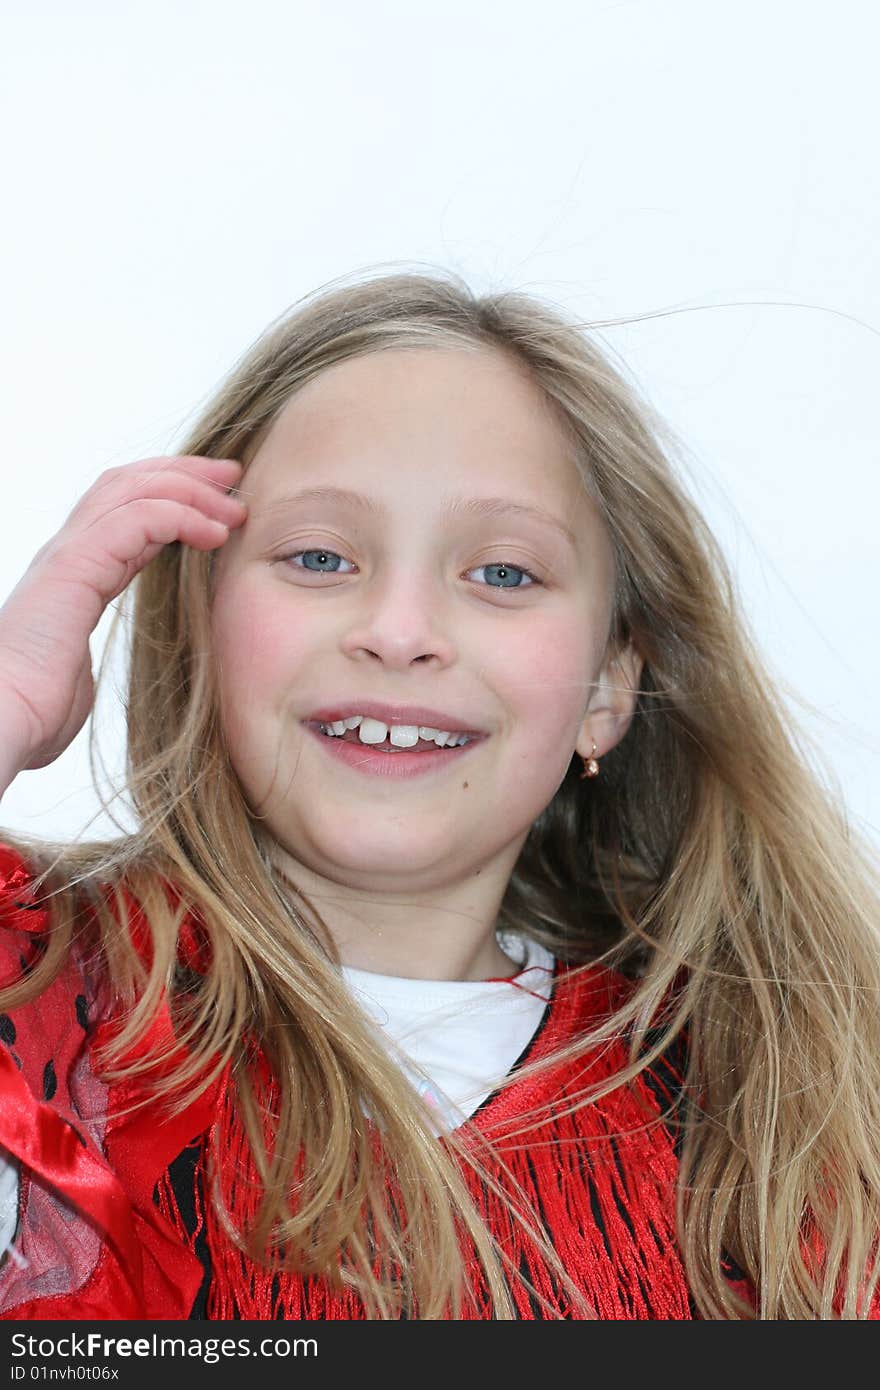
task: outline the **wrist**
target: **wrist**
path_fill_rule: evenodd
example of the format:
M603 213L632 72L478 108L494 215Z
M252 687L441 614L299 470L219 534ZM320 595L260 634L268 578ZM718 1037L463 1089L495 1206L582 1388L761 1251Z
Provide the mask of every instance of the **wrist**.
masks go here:
M33 754L34 742L27 712L22 709L20 699L0 690L0 797L19 773L25 770Z

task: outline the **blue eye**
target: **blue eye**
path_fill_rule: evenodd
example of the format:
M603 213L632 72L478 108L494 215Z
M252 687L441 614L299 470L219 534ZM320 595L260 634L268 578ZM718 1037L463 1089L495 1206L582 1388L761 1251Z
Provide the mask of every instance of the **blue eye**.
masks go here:
M489 587L502 587L506 589L516 589L524 587L529 587L540 582L531 572L522 567L504 563L494 563L477 567L473 572L480 570L494 571L498 578L506 579L512 576L526 576L529 582L524 586L520 584L497 586L490 582Z
M309 572L320 573L338 573L338 568L331 565L328 569L324 566L330 561L339 561L343 560L337 553L323 549L312 549L293 553L281 559L293 560L301 556L307 557L312 556L318 557L319 564L316 568L308 565L296 566L305 569Z

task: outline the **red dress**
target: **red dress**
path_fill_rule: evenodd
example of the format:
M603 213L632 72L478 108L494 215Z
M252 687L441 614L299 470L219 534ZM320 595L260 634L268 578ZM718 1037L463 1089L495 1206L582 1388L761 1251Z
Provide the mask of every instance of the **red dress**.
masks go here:
M65 969L37 1000L0 1016L0 1146L18 1162L21 1175L19 1232L0 1270L0 1319L364 1318L364 1309L352 1292L337 1292L321 1278L271 1272L245 1260L225 1237L211 1204L204 1200L203 1161L209 1147L224 1155L227 1196L245 1153L235 1121L228 1071L174 1120L152 1103L130 1115L120 1114L137 1092L138 1081L107 1087L90 1065L91 1051L115 1026L112 1007L75 947ZM672 1067L657 1067L572 1117L553 1113L524 1152L515 1137L505 1148L505 1131L516 1131L517 1116L540 1100L559 1099L622 1065L623 1042L580 1064L575 1076L566 1067L489 1097L469 1122L492 1136L552 1239L563 1264L603 1319L687 1319L695 1316L675 1235L676 1135L660 1120L661 1098L677 1079ZM0 984L5 985L35 965L48 915L34 902L28 867L10 847L0 845ZM616 973L597 967L570 983L566 967L557 963L552 1000L521 1061L545 1055L610 1008L629 984ZM515 1229L503 1207L466 1169L467 1182L488 1222L554 1311L548 1315L516 1280L512 1291L519 1318L578 1317L537 1252ZM471 1264L478 1307L464 1316L492 1317L477 1264ZM167 1006L154 1024L154 1033L171 1035ZM194 935L182 932L182 952L191 951Z

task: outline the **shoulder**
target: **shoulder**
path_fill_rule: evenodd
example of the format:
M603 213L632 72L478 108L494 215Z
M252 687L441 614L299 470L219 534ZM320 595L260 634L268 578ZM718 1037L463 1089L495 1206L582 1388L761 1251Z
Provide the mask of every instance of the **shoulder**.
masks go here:
M25 994L29 978L41 963L49 944L50 912L47 903L35 889L33 869L17 849L5 842L0 842L0 992L0 1044L11 1045L18 1041L21 1022L27 1018L35 1030L49 1028L50 1033L63 1022L54 1010L67 987L79 974L75 969L70 974L71 960L66 960L42 992ZM45 1000L51 1000L52 1007L46 1012Z
M558 1043L598 1027L609 1020L631 1000L639 986L639 981L604 965L594 963L585 967L559 966L555 991L557 1015L554 1042ZM676 1158L680 1152L683 1116L687 1109L688 1031L685 1026L666 1042L659 1054L643 1067L627 1089L648 1101L648 1112L659 1117L673 1142ZM622 1023L600 1048L591 1069L610 1075L628 1064L633 1036L633 1023ZM638 1055L642 1056L654 1049L664 1036L664 1029L658 1024L641 1034Z
M24 857L8 843L0 842L0 1099L0 1318L96 1316L185 1318L202 1275L201 1268L155 1209L151 1194L156 1181L173 1156L213 1121L226 1076L173 1116L134 1081L109 1081L93 1061L120 1021L112 992L85 941L75 940L57 974L37 993L25 994L28 979L48 947L52 916L34 889L34 873ZM172 1025L165 1002L151 1025L161 1036Z
M635 987L630 979L617 971L597 962L574 964L557 959L554 977L551 1008L555 1024L554 1032L575 1035L598 1027L623 1007Z
M46 909L36 898L34 890L34 872L20 852L10 844L0 840L0 935L5 931L19 931L30 934L44 930L47 924L48 913Z
M64 1105L68 1076L95 1021L99 995L95 982L89 977L80 953L71 949L61 967L38 993L27 995L13 986L26 984L48 949L50 913L34 890L32 869L18 851L3 841L0 845L0 990L0 1044L7 1067L11 1063L36 1100Z
M0 990L11 982L5 966L10 966L14 980L29 969L22 957L37 958L45 948L45 935L51 928L51 902L53 891L38 891L39 873L17 847L0 838ZM77 895L76 910L78 925L96 922L96 902L102 902L109 910L114 927L124 924L131 942L144 964L149 967L152 954L152 931L146 912L124 876L118 885L88 877L78 880L86 885ZM209 958L209 937L202 914L194 907L183 904L181 892L169 878L151 868L147 873L162 886L170 918L176 921L178 953L181 965L203 974Z

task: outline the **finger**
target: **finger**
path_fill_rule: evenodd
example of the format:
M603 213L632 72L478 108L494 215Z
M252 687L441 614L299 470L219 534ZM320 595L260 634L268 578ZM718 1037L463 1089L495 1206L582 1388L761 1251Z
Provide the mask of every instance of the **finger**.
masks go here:
M232 485L241 468L236 460L216 460L193 456L184 460L185 468L177 458L148 460L107 470L73 508L67 520L93 524L97 518L118 506L145 496L171 496L192 505L207 504L210 510L216 510L216 499L224 497L228 501L221 506L222 519L232 522L236 515L244 516L245 503L230 496L226 488Z
M124 467L122 472L144 470L160 474L177 469L203 477L209 481L220 481L223 485L230 486L236 477L243 473L243 465L239 460L226 458L215 458L203 455L174 455L141 461Z
M115 511L147 497L168 499L204 511L207 515L225 522L230 527L240 525L247 515L246 503L199 476L177 471L172 471L159 475L146 475L130 494L113 503L108 512Z
M228 538L229 530L223 522L207 516L199 509L165 498L139 498L89 521L79 530L64 529L33 574L31 584L45 585L47 574L63 603L70 604L70 585L76 585L80 595L78 603L89 631L94 629L107 603L118 596L164 545L179 541L200 549L215 548Z

